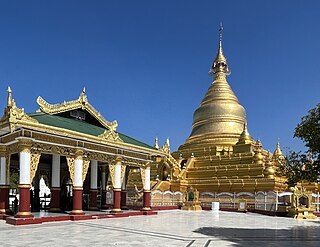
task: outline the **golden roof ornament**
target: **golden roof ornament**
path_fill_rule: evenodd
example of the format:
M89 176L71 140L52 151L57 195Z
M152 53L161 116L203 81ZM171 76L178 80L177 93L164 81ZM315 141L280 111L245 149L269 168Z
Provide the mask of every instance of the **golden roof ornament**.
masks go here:
M85 110L101 123L104 127L110 130L115 131L116 131L118 125L116 120L110 122L105 119L88 101L87 97L85 93L86 92L85 87L81 92L79 97L75 100L69 101L64 101L63 103L57 104L51 104L47 102L40 96L37 98L37 102L40 108L37 112L43 112L49 114L58 114L60 113L74 110L79 109Z
M227 61L223 53L222 46L222 36L223 28L222 23L220 23L219 36L219 45L218 52L209 71L209 74L213 75L216 79L217 78L220 76L225 76L230 74L230 71L227 64Z
M239 140L237 144L250 144L254 142L253 138L250 135L247 129L247 123L245 122L244 124L243 131L240 136Z
M9 85L7 91L8 92L7 99L7 107L10 108L14 105L14 102L12 96L12 91Z
M156 135L154 146L157 150L158 149L160 148L158 142L158 138Z
M279 166L281 162L283 162L281 161L285 159L283 155L280 147L280 144L279 139L276 147L276 150L274 150L272 159L278 163Z

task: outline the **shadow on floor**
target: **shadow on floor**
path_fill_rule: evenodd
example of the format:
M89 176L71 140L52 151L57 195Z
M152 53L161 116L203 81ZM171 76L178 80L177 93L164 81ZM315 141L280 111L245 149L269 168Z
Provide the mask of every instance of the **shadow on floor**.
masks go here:
M204 235L217 238L222 240L226 240L232 242L236 246L281 246L320 246L320 239L319 237L320 227L312 226L296 226L289 229L264 229L234 228L212 227L205 227L199 228L192 232L200 233ZM211 244L206 246L214 246L214 240L211 240Z

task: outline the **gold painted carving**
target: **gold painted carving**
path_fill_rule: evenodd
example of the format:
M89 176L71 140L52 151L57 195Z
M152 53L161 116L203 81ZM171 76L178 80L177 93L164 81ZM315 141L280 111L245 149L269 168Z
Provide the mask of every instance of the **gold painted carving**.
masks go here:
M83 166L82 177L82 181L83 183L85 179L87 174L90 162L90 160L84 159L83 162Z
M106 130L100 135L97 137L103 138L110 141L117 142L122 142L124 141L120 138L118 133L111 129L107 129L109 130Z
M126 165L121 165L121 171L120 184L122 185L126 170Z
M109 170L112 184L114 187L115 177L115 165L113 164L109 164Z
M143 168L141 168L140 171L142 182L143 188L145 188L145 169Z
M49 144L35 143L33 143L31 149L33 150L31 151L37 150L41 152L41 153L54 154L62 156L74 156L75 152L75 149L73 148L65 147L61 146L57 146Z
M31 153L30 164L30 182L31 184L33 180L35 175L38 168L39 161L41 156L41 153L38 151L34 151Z
M85 90L83 90L77 100L69 101L68 102L64 101L63 103L59 104L50 104L43 99L40 95L37 99L37 102L40 108L40 111L50 114L55 114L73 110L78 109L82 109L87 111L101 123L104 127L113 131L115 131L117 127L118 126L117 121L108 122L100 113L93 108L89 102L88 103L87 97L85 94Z
M38 121L30 117L25 113L23 108L18 108L12 96L12 93L10 87L8 89L7 106L5 109L4 115L0 120L0 125L1 125L6 122L10 123L9 124L10 131L13 132L18 122L18 121L29 122L34 122L38 123Z
M19 152L24 152L29 153L31 152L32 140L26 139L19 139L18 148Z
M75 158L73 157L67 156L66 158L69 171L71 180L72 180L73 183L74 180L74 164Z

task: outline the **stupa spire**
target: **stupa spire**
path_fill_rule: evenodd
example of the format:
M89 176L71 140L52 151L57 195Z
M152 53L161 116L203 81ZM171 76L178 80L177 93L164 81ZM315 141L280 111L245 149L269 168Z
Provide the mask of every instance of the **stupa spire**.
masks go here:
M222 41L223 27L222 23L220 23L219 34L219 46L217 54L209 71L209 74L214 76L216 78L220 76L225 76L230 74L230 71L227 64L227 61L223 53L222 45Z
M7 99L7 107L10 108L13 106L12 89L11 91L10 85L9 87L8 85L7 94L8 92Z

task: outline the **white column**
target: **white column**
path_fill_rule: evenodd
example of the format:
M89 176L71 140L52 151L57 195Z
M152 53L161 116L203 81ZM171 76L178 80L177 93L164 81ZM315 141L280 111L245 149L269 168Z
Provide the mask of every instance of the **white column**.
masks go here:
M58 155L52 155L52 187L59 188L60 188L60 156Z
M115 164L114 177L115 175L114 180L114 189L121 189L121 161L119 161Z
M90 189L97 189L97 183L98 167L98 162L95 160L91 160L91 177L90 181L91 179Z
M121 188L124 192L126 189L126 181L127 183L126 178L126 173L123 178L122 187Z
M76 187L82 187L83 184L82 179L83 160L81 159L75 159L74 164L74 178L73 185Z
M6 158L4 157L0 157L0 185L6 185Z
M145 170L145 176L144 180L145 178L144 185L144 190L146 191L150 191L150 187L151 189L150 184L150 167L146 167Z
M30 164L31 156L30 152L25 152L21 151L19 157L20 169L19 180L19 184L30 184Z
M102 181L101 187L102 185L102 190L105 191L106 189L106 170L105 169L107 168L103 167L102 168L102 174L101 172L102 176L101 179L102 179L101 183Z

